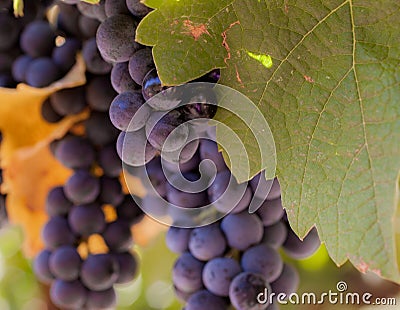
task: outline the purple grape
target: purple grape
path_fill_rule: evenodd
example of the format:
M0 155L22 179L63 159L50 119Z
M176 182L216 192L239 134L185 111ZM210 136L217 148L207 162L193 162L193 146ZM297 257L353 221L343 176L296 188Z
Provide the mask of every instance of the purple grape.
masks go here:
M94 202L98 196L100 192L100 184L99 179L94 176L85 170L77 170L67 181L64 187L65 194L69 200L76 204L86 204Z
M106 19L105 6L105 2L104 0L100 0L100 2L96 5L91 4L87 3L81 1L77 3L77 7L80 12L84 15L90 18L96 19L99 21L103 21Z
M80 32L82 36L89 39L90 38L95 37L98 28L100 24L99 20L93 19L83 15L79 15L78 24Z
M264 293L265 291L270 292L271 290L269 285L265 279L262 275L256 273L246 272L242 272L234 278L230 286L229 291L229 297L232 304L237 310L261 310L266 309L269 303L262 304L257 301L257 297L260 293Z
M65 167L73 169L80 169L89 168L93 163L95 159L95 150L91 144L87 139L77 136L71 136L66 137L59 142L57 147L55 151L55 156Z
M91 290L96 291L101 291L109 289L117 280L119 276L119 267L117 259L113 255L109 254L97 254L93 255L89 255L82 265L81 270L81 280L84 285Z
M267 226L272 225L276 223L281 219L284 214L284 210L282 206L282 203L280 198L278 198L274 200L265 200L257 211L257 213L261 219L263 223L264 226Z
M12 67L12 75L14 79L18 82L24 82L26 79L26 72L29 65L33 60L33 58L28 55L22 55L20 56L14 60Z
M138 85L142 85L145 76L154 66L151 48L146 47L137 51L130 57L128 66L130 75L134 82L138 84Z
M120 94L126 92L138 90L141 87L133 81L129 73L128 62L121 62L123 63L118 63L114 65L112 70L111 71L111 83L115 91L119 93Z
M59 122L62 118L62 116L55 111L51 104L50 100L48 98L42 103L41 108L41 114L44 120L49 123L55 123Z
M49 284L54 280L54 276L50 270L49 265L49 259L52 253L49 250L45 249L40 252L36 257L33 264L33 269L36 276L39 280L41 282L48 285Z
M122 164L120 159L117 153L116 148L114 143L112 143L101 148L98 152L98 163L101 168L102 168L104 175L108 176L109 177L117 177L121 174L122 170Z
M83 110L86 106L85 95L85 88L81 86L81 87L70 88L57 91L50 96L50 101L55 111L59 114L63 116L77 114Z
M125 197L121 204L120 204L116 207L117 217L126 221L131 225L132 225L136 223L143 217L143 213L142 209L138 206L135 200L129 195L125 195ZM137 196L136 199L138 199Z
M258 273L264 276L267 282L271 282L277 279L281 272L283 267L283 262L278 252L267 244L259 244L246 250L243 255L241 259L241 263L243 270L251 272Z
M124 195L122 191L122 187L120 182L118 178L112 178L104 176L103 175L100 179L100 189L101 187L100 193L98 199L104 204L109 204L115 206L119 205L123 200L124 199Z
M71 281L66 281L58 279L52 283L50 290L50 297L54 304L60 308L65 309L82 309L86 301L87 297L87 291L79 280Z
M117 220L108 224L106 228L102 234L103 238L109 249L116 252L122 252L129 251L133 244L131 233L130 226L127 222L122 219L117 219Z
M217 143L211 140L206 139L202 139L200 143L199 151L201 160L208 159L212 161L215 165L218 172L220 172L228 169L223 158L222 153L218 151L218 147Z
M112 102L114 98L117 94L112 87L109 76L97 76L90 80L91 81L87 84L86 91L86 99L88 104L93 110L100 111L108 111Z
M196 228L192 231L189 242L189 248L192 255L196 258L203 261L207 261L213 258L220 256L225 252L226 246L226 241L223 233L220 228L219 223L214 223L205 226Z
M108 113L104 112L100 112L92 111L90 117L84 121L85 128L87 137L94 145L102 146L110 143L114 143L116 138L118 137L119 131L111 123L108 116Z
M50 56L53 49L55 45L55 33L51 28L49 23L44 21L37 20L27 25L21 34L20 39L20 44L21 48L25 53L34 58L42 57L46 56Z
M103 59L97 47L95 38L91 38L83 44L82 55L84 59L86 66L87 71L94 74L106 74L110 72L112 68L112 65L104 60Z
M59 69L55 63L53 62L51 58L45 57L40 57L42 58L37 58L31 61L28 66L26 70L25 76L25 80L28 85L38 88L44 87L49 85L60 77L60 73Z
M320 242L317 231L314 227L302 241L298 238L296 234L290 229L288 231L288 235L286 240L283 245L284 250L287 255L295 259L303 259L308 257L315 253L320 246Z
M261 221L258 216L254 214L250 214L246 212L235 214L229 214L225 217L223 219L221 223L221 228L225 235L229 246L235 248L239 250L245 250L252 245L258 243L262 240L263 232L263 226Z
M60 216L56 216L51 218L45 225L42 231L42 238L46 246L50 249L55 249L63 245L72 245L75 243L76 239L71 230L66 219Z
M274 180L266 180L265 177L265 173L266 172L262 171L260 173L256 175L253 179L250 180L250 185L253 191L255 197L264 200L266 199L270 191L273 181Z
M229 296L229 288L233 278L237 275L242 271L240 266L236 260L232 258L224 257L220 257L210 260L204 267L202 276L205 287L212 293L216 295L225 297Z
M133 253L127 252L121 252L123 253L118 253L114 254L118 262L120 273L119 271L119 276L117 280L116 279L116 283L127 283L131 281L135 278L136 275L138 270L138 266L137 257L132 254Z
M70 210L72 206L72 202L68 200L65 194L62 186L58 186L51 189L48 194L46 201L46 212L47 212L49 216L55 216L59 215L62 216L67 215Z
M204 264L192 256L190 253L186 252L181 255L177 260L174 265L172 274L173 282L176 287L183 292L187 293L191 293L196 291L202 288L202 271Z
M205 309L210 310L228 310L228 305L225 299L217 296L206 290L201 290L196 292L190 296L185 307L185 310L201 310Z
M116 296L114 288L110 288L102 291L89 291L87 295L87 300L85 305L85 309L94 309L98 310L103 309L113 309L116 305L117 299L116 301Z
M66 38L66 39L63 45L54 48L52 54L52 58L54 62L58 67L62 69L63 73L67 72L72 68L76 61L76 57L77 53L81 47L80 41L74 38Z
M148 100L166 88L164 87L163 87L161 82L158 76L156 69L154 68L147 73L143 79L142 86L142 94L144 98L146 101Z
M148 7L142 3L141 2L140 0L126 0L126 5L129 10L132 14L134 16L139 18L143 17L149 13L150 11L151 13L151 8Z
M105 0L105 10L107 17L110 17L119 14L124 14L129 15L130 13L126 5L126 4L125 0Z
M282 293L286 293L284 294L289 295L297 291L299 284L300 280L299 275L297 271L294 267L290 265L285 263L283 267L282 271L278 278L273 282L271 284L272 291L277 294Z
M117 152L120 157L123 161L125 163L132 166L142 166L152 160L157 154L157 150L149 143L148 143L144 129L132 132L121 132L117 140Z
M80 271L82 260L80 256L75 247L67 245L58 248L52 253L49 259L49 267L52 274L58 279L66 281L72 281L78 279Z
M74 206L70 212L68 217L68 221L70 226L75 234L82 236L89 236L92 234L100 233L104 231L106 225L105 216L102 210L100 205L96 203L81 205Z
M167 232L166 237L166 243L168 248L173 252L178 253L182 253L188 250L189 242L192 229L186 228L184 228L170 227Z
M278 221L278 222L272 225L264 227L264 231L263 242L271 246L276 249L277 249L282 246L285 241L287 237L288 231L285 224L281 221Z

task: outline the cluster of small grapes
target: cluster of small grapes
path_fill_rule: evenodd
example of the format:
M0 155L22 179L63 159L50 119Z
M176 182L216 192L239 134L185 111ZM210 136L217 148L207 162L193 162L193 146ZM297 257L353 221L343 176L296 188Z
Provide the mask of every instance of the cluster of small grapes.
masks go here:
M3 175L3 171L0 167L0 228L4 226L7 221L7 214L6 205L5 203L6 197L2 192ZM1 131L0 133L0 146L1 148L2 136Z
M307 258L318 249L320 243L316 230L312 230L302 242L289 227L281 201L279 184L277 180L267 182L261 172L247 184L239 184L233 179L215 142L207 139L202 139L195 156L189 161L178 166L169 164L164 165L170 180L174 183L174 171L178 179L180 172L189 181L194 182L200 179L199 165L201 161L210 160L214 163L217 172L206 191L192 193L176 189L165 179L160 160L154 160L146 165L152 189L147 184L149 194L156 193L174 205L185 208L198 208L208 203L212 203L217 211L227 215L213 223L194 228L184 228L180 217L175 214L170 215L180 227L171 226L165 239L170 250L180 255L173 268L172 276L177 297L186 303L185 310L199 310L203 309L214 310L228 309L230 304L239 310L262 309L278 309L277 303L271 303L267 296L282 293L289 295L297 290L299 279L296 269L283 261L278 251L281 246L286 254L295 259ZM260 206L256 213L250 214L247 209L252 199L259 200ZM241 192L241 197L235 197L235 192Z

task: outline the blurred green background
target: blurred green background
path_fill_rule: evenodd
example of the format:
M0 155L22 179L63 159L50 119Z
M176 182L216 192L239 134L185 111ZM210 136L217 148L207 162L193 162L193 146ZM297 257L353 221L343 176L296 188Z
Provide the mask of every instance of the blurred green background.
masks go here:
M164 239L165 233L160 233L157 237L152 239L146 247L136 247L141 263L140 273L134 281L126 285L120 285L116 288L118 299L118 309L124 310L133 309L137 310L156 309L177 310L182 308L182 304L175 299L171 279L171 271L176 255L167 250ZM335 291L337 282L344 281L348 284L348 291L355 292L370 292L375 296L384 297L396 296L398 306L379 306L373 305L366 307L343 305L330 305L326 304L317 306L305 305L293 305L281 306L281 309L322 309L326 310L337 309L400 309L400 287L373 275L363 275L356 271L349 263L338 269L330 260L323 245L311 258L296 262L285 258L285 260L295 264L300 272L301 280L299 292L311 292L318 293L330 290ZM32 261L25 258L21 251L21 246L24 239L22 231L19 227L10 225L0 229L0 310L50 310L56 308L50 304L47 296L48 288L39 284L36 280L32 271Z

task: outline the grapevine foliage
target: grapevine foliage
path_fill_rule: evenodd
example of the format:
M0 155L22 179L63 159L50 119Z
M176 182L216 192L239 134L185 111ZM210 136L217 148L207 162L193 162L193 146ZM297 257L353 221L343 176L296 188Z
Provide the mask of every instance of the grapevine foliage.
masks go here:
M335 0L303 1L286 0L270 1L242 0L201 1L193 0L170 1L148 0L148 5L156 9L139 24L136 38L140 43L153 46L153 53L160 78L165 85L180 84L200 76L214 68L221 68L221 83L241 91L259 107L268 121L275 138L278 160L277 174L282 188L282 197L292 228L301 236L305 236L314 223L333 260L342 265L348 258L361 272L372 271L395 282L400 282L396 253L395 221L397 202L396 182L400 168L400 111L398 102L400 98L400 36L399 3L395 1ZM232 123L232 118L221 112L216 117L229 126L233 126L247 148L251 148L247 127ZM250 156L254 174L260 170L260 161ZM224 135L217 135L218 141L223 141ZM244 181L243 176L237 175L239 180Z

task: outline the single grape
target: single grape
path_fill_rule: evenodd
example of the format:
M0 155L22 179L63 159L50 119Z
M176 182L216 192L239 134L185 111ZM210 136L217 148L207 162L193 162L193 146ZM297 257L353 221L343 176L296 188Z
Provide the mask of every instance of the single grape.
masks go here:
M59 13L57 14L57 18L56 22L57 30L61 32L61 34L67 37L81 37L81 32L78 23L79 18L81 15L79 11L75 6L66 4L60 1L57 1L57 6L59 9Z
M242 272L234 278L230 286L229 291L229 297L232 304L237 310L261 310L266 309L269 303L262 304L258 302L257 297L260 293L264 293L266 289L268 293L271 292L270 286L262 275L256 273L246 272Z
M52 58L54 62L62 71L64 73L68 72L72 68L76 61L76 57L77 53L81 47L81 43L78 39L72 38L66 38L66 39L63 45L55 47L52 53Z
M45 21L38 20L31 23L27 26L25 28L21 34L20 39L20 44L21 48L25 53L34 58L50 56L53 49L55 45L55 34L51 27L49 23ZM12 31L8 33L14 33Z
M117 301L116 298L116 294L114 288L110 288L102 291L88 291L87 298L85 306L86 309L94 309L98 310L103 309L113 309L116 305Z
M52 253L49 259L49 267L52 274L58 279L66 281L72 281L78 279L82 260L80 256L75 247L67 245L58 248Z
M84 205L78 205L73 207L69 214L68 219L69 224L74 233L81 236L90 236L91 234L100 233L104 231L106 224L105 220L105 216L102 210L100 205L96 203Z
M256 175L253 179L250 180L250 185L253 191L255 197L264 200L266 199L269 193L272 186L273 180L266 180L265 177L265 173L266 172L262 171L260 173Z
M203 206L207 204L207 195L205 191L194 193L179 190L168 183L166 186L167 200L172 204L179 207L186 208L194 208Z
M174 291L175 295L179 300L185 302L186 304L188 300L193 293L187 293L180 290L175 286L174 287Z
M132 254L133 253L127 252L124 252L120 253L116 253L114 254L118 262L120 273L119 271L119 276L117 280L116 279L116 283L127 283L132 281L135 277L137 273L138 269L138 264L137 257Z
M206 290L201 290L196 292L189 297L185 306L185 310L201 310L205 309L210 310L228 310L228 305L225 299L217 296Z
M83 37L87 38L88 39L94 37L95 37L98 28L100 24L100 23L97 19L93 19L83 15L79 14L78 24L79 30Z
M63 116L77 114L83 110L86 106L85 95L85 88L81 86L82 87L69 88L60 90L54 93L49 97L51 102L52 106L57 113Z
M12 67L12 75L14 79L18 82L24 82L26 79L26 73L30 63L33 61L33 58L28 55L22 55L20 56L14 60Z
M144 100L140 92L134 91L131 91L122 93L115 97L111 104L109 111L110 118L113 125L119 129L123 131L134 131L138 130L144 126L148 120L150 116L151 112L151 108L147 105L144 104ZM131 120L134 118L134 121Z
M77 170L67 181L64 187L65 194L69 200L76 204L86 204L95 201L98 196L100 192L100 184L99 179L94 176L85 170Z
M135 43L135 34L137 23L133 17L127 15L119 14L110 17L100 24L96 34L96 42L99 50L102 56L106 61L118 63L128 61L138 48L139 47L137 43Z
M63 245L72 245L75 243L76 239L69 226L67 219L59 216L56 216L49 219L49 220L45 225L42 231L42 238L46 246L50 249L55 249Z
M27 84L34 87L39 88L47 86L58 79L60 76L60 71L56 64L55 64L51 58L45 57L40 57L42 58L37 58L31 61L28 66L26 70L25 76L25 80Z
M249 248L242 254L241 263L243 270L251 272L258 273L264 276L267 282L271 282L277 279L281 272L283 267L283 262L278 252L267 244L259 244Z
M48 98L42 103L41 108L41 114L44 120L49 123L55 123L59 122L62 118L62 116L55 111L49 99Z
M205 264L194 258L189 252L185 252L178 258L174 265L172 273L173 282L176 287L180 290L186 293L191 293L196 291L202 288L202 270Z
M190 237L192 230L193 229L188 228L184 228L170 227L167 232L166 237L166 243L168 248L173 252L178 253L182 253L188 250L188 248Z
M126 5L126 4L125 0L105 0L105 10L107 17L110 17L119 14L124 14L129 15L130 13Z
M117 94L112 87L109 76L96 76L87 84L86 89L86 99L88 104L93 110L100 111L108 111L112 101Z
M126 0L126 5L129 10L132 14L132 15L136 17L141 18L148 14L151 10L152 9L140 2L140 0Z
M13 47L16 43L17 43L20 30L20 28L13 18L12 17L7 15L8 14L1 14L0 17L0 51L6 51Z
M222 153L218 151L218 147L217 143L211 140L206 139L202 139L200 143L199 151L201 160L208 159L212 161L215 165L218 172L220 172L228 169L223 158Z
M132 132L121 132L118 138L117 143L117 150L118 154L123 161L125 163L132 166L142 166L152 160L157 154L157 150L149 143L148 143L144 129L140 129L140 130Z
M98 146L102 146L110 143L114 143L118 136L119 132L111 123L108 116L108 113L102 112L92 111L90 116L84 122L85 131L88 139L94 144Z
M77 136L71 136L66 137L60 141L55 152L55 156L65 167L73 169L80 169L89 168L93 163L95 159L95 150L91 143L87 139Z
M220 228L219 223L214 223L208 225L196 228L192 231L189 242L189 248L192 255L196 258L203 261L207 261L213 258L220 256L225 252L226 246L226 241L223 233Z
M151 48L146 47L138 50L130 57L128 66L130 75L134 82L140 85L142 85L145 76L154 66Z
M245 211L237 214L229 214L225 217L223 219L221 223L221 228L225 235L229 246L235 248L239 250L245 250L252 245L258 243L262 240L263 232L263 226L261 221L258 216L254 214L250 214Z
M111 78L110 76L112 87L113 85L114 90L120 94L124 92L132 91L137 90L141 87L133 81L129 73L128 62L123 62L121 63L116 63L111 71Z
M111 178L106 176L102 176L100 179L100 193L98 198L101 203L106 204L110 204L114 206L116 206L120 204L123 200L124 199L124 195L122 191L122 187L119 179L117 178Z
M86 3L81 1L77 3L77 7L81 13L82 14L90 18L96 19L99 21L104 21L107 17L105 11L105 2L104 0L100 0L99 4L94 5L90 3Z
M235 259L226 257L220 257L210 260L204 267L202 276L205 287L212 293L218 296L226 297L229 296L229 288L232 281L235 276L242 272L241 268L239 264Z
M263 239L262 241L276 249L277 249L282 246L286 239L287 238L288 230L285 225L282 221L278 221L278 222L272 225L264 227L264 234Z
M141 208L137 205L136 201L130 196L132 195L125 195L124 199L121 204L119 204L116 208L116 210L118 218L123 219L129 223L131 225L135 224L136 223L141 220L143 216L143 212ZM138 199L137 196L136 199Z
M95 38L88 39L83 45L82 55L85 62L87 71L94 74L106 74L110 72L112 68L112 65L104 60L103 59L97 47ZM95 5L90 5L93 6Z
M91 290L96 291L101 291L109 289L115 283L119 276L119 267L117 259L113 255L109 254L96 254L92 255L89 255L82 265L81 270L81 280L84 285Z
M151 70L144 76L142 84L142 94L144 98L146 101L148 100L166 88L164 87L163 87L161 82L158 76L156 69L155 68Z
M123 252L128 251L132 248L133 242L129 223L122 219L117 219L117 220L108 224L106 228L102 234L103 238L109 249L116 252Z
M122 170L122 166L121 161L117 153L116 148L114 143L103 146L98 152L98 163L99 165L102 169L105 175L109 177L117 177L121 174Z
M36 276L39 280L41 282L48 285L49 284L54 280L54 276L50 270L49 265L49 259L51 255L51 251L46 249L40 252L36 257L33 264L33 270Z
M284 210L282 206L282 203L280 198L278 198L274 200L265 200L257 211L257 213L261 219L265 227L266 226L272 225L276 223L281 219L284 214Z
M271 284L272 291L277 294L282 293L286 293L284 294L289 295L297 291L299 284L300 280L298 272L294 267L286 263L285 263L282 271L278 278L273 282Z
M313 228L302 241L298 238L296 234L290 229L288 231L288 235L286 240L283 245L284 250L287 255L295 259L303 259L308 257L315 253L320 246L320 242L316 228Z
M58 279L52 283L50 290L50 295L51 299L55 305L63 309L82 309L86 301L87 297L87 291L79 280L71 281L66 281Z
M70 210L72 206L72 202L67 199L69 198L66 197L62 186L59 186L52 188L49 192L47 196L46 203L46 211L49 216L55 216L59 215L62 216L67 215Z

